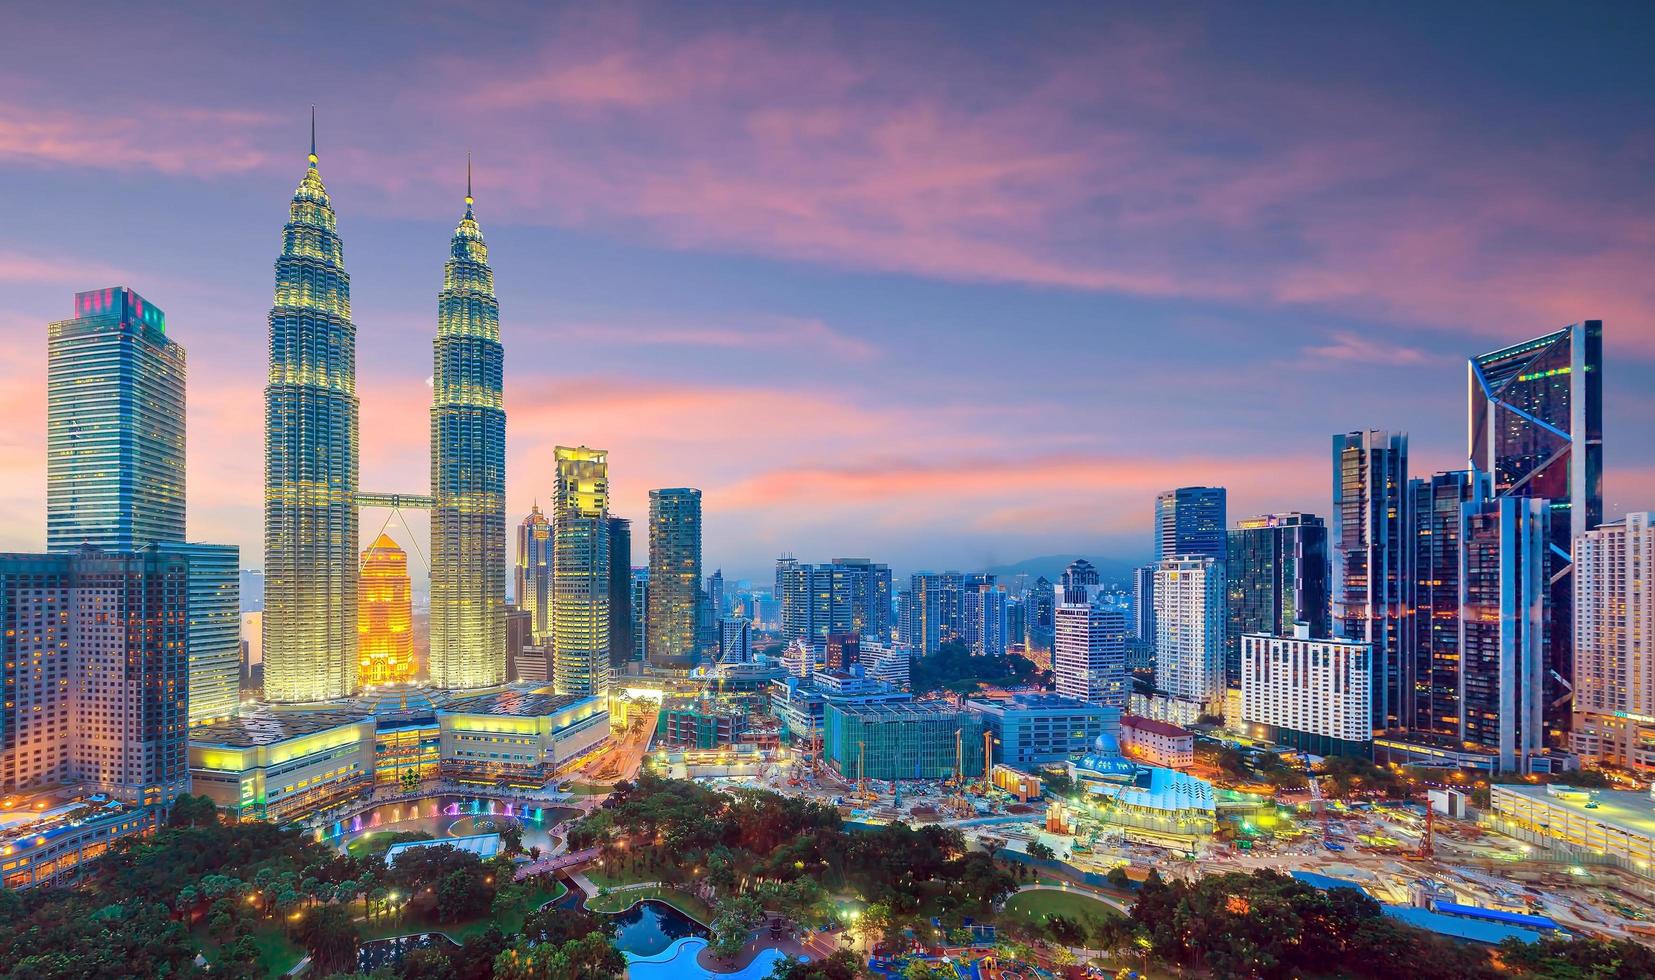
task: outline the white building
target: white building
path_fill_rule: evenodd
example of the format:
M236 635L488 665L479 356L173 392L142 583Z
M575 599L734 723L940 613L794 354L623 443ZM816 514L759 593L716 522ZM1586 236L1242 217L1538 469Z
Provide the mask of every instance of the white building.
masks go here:
M1262 634L1245 634L1241 637L1242 701L1242 728L1247 734L1320 755L1370 753L1373 734L1371 687L1371 646L1368 642L1331 638L1310 638L1308 625L1299 623L1292 638Z
M1162 559L1155 573L1154 595L1157 638L1155 672L1155 688L1176 698L1203 702L1210 714L1221 714L1225 688L1224 663L1227 599L1223 564L1211 557L1175 556Z
M1574 708L1571 748L1584 758L1645 770L1655 769L1655 639L1655 523L1655 514L1636 513L1578 536L1574 545Z
M860 648L860 661L866 676L890 685L897 690L908 690L911 682L911 655L906 645L898 644L888 646L863 642Z
M1168 722L1131 715L1123 715L1120 721L1120 745L1126 755L1153 765L1176 769L1190 768L1194 763L1194 733L1184 728Z
M1080 701L1124 709L1127 703L1126 647L1129 627L1124 612L1104 606L1094 573L1087 575L1075 575L1075 565L1060 584L1055 587L1053 663L1058 694Z

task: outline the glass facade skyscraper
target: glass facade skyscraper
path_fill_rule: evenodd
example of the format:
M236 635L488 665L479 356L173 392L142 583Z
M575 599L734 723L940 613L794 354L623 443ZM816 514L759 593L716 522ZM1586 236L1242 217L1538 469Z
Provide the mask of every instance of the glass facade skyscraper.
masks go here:
M1371 643L1373 722L1376 729L1395 729L1405 724L1404 620L1406 615L1411 571L1407 562L1407 536L1406 489L1408 477L1408 435L1371 430L1332 436L1332 524L1330 534L1332 565L1332 629L1337 636Z
M701 491L691 487L650 490L650 559L647 660L654 666L681 668L693 666L698 654L698 632L702 571L702 520Z
M612 667L619 668L636 658L635 648L634 607L632 598L631 537L631 521L625 518L610 516L607 520L609 539L609 639Z
M552 504L553 546L553 621L552 680L558 694L603 696L608 692L611 670L609 642L610 534L608 519L607 452L586 447L556 447L555 452L556 480Z
M541 511L536 501L527 517L519 524L514 589L516 608L530 614L530 634L536 644L549 642L550 628L552 557L551 523Z
M1227 492L1223 487L1186 487L1162 492L1157 496L1155 508L1155 560L1177 556L1211 557L1222 563L1226 558Z
M1226 575L1228 594L1228 624L1226 633L1225 668L1227 686L1239 687L1241 679L1241 636L1252 632L1291 637L1295 622L1308 624L1310 637L1323 638L1330 636L1327 529L1321 518L1303 513L1284 513L1245 519L1228 532Z
M76 293L74 319L51 323L48 329L47 482L47 539L50 552L69 553L88 543L111 552L131 552L152 542L183 542L185 535L185 351L167 337L164 311L125 286Z
M191 726L225 720L234 715L239 705L241 668L239 546L232 545L163 542L155 546L161 553L184 557L188 572L187 603L188 631L187 643L188 721Z
M275 276L275 302L269 314L269 373L266 391L265 550L265 603L263 637L266 700L278 702L310 702L346 696L356 691L359 450L354 338L349 289L334 209L319 174L313 134L309 165L292 199Z
M1461 604L1460 571L1462 560L1461 538L1464 506L1484 499L1489 495L1487 475L1461 470L1408 481L1409 538L1408 619L1403 639L1405 643L1402 724L1413 731L1452 738L1459 736L1462 699L1460 637Z
M431 516L431 587L429 677L434 686L447 689L471 689L501 684L505 678L505 618L506 566L505 513L505 417L502 392L503 354L499 330L499 309L486 244L474 215L468 162L468 182L464 213L452 238L438 302L438 330L434 344L433 403L430 414Z

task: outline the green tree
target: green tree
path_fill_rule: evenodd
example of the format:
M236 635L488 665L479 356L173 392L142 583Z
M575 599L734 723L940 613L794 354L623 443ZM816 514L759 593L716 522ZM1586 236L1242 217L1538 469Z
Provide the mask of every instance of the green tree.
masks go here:
M627 965L621 953L602 936L594 933L580 939L571 940L560 945L546 944L533 944L522 938L495 957L493 973L494 980L615 980L624 974Z
M356 924L343 906L327 905L312 911L300 920L299 938L312 958L312 967L321 975L355 968L359 937Z
M458 974L448 954L439 949L428 947L413 950L404 955L396 968L396 980L458 980Z

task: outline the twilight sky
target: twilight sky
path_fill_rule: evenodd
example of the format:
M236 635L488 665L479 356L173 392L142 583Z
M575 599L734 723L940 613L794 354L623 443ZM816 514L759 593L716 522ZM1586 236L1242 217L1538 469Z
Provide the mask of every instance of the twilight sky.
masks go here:
M316 4L176 4L139 16L128 4L11 4L0 21L0 551L44 545L44 325L70 315L73 291L125 283L160 306L190 358L190 537L241 544L246 566L261 564L262 394L274 259L288 199L303 172L309 104L318 104L321 170L339 213L357 325L364 489L425 491L434 304L448 239L462 209L465 150L475 153L477 211L492 250L507 356L509 525L549 490L552 447L579 443L609 449L616 513L643 522L649 487L691 485L706 492L706 568L766 579L776 554L873 556L897 567L974 567L1054 552L1146 556L1153 492L1191 482L1229 486L1232 518L1278 509L1329 510L1329 433L1368 426L1409 431L1416 475L1464 464L1466 356L1592 317L1606 320L1606 512L1655 508L1655 59L1655 7L1645 4L1193 5L1009 4ZM364 513L366 537L386 516Z

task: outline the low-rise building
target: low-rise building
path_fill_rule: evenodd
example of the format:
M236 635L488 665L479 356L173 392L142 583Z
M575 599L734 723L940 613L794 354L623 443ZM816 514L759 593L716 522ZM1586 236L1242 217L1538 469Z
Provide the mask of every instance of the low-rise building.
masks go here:
M966 708L980 719L998 742L994 752L996 760L1016 768L1063 760L1085 752L1103 732L1116 730L1121 717L1118 707L1086 702L1056 694L1017 694L1009 697L972 699L966 702Z
M0 813L0 887L14 889L52 882L61 883L74 875L85 863L105 853L119 839L153 830L162 811L155 807L136 807L100 794L85 797L39 801L50 808L35 809L26 798L19 807Z
M1194 734L1187 729L1159 720L1127 715L1120 719L1120 744L1124 754L1153 765L1176 769L1188 768L1194 764Z
M1559 785L1493 784L1490 788L1490 805L1495 829L1543 847L1562 850L1568 856L1604 860L1646 878L1655 878L1655 799L1647 792L1578 789Z
M508 689L498 692L454 699L441 704L436 712L440 730L440 770L445 777L459 781L541 788L561 766L590 751L609 736L609 719L605 698L598 696L559 695Z
M982 722L973 714L942 701L851 704L829 700L824 715L823 758L841 776L847 779L944 779L955 775L961 767L966 778L983 776Z
M770 707L779 724L779 733L783 742L807 744L821 737L824 729L824 712L829 701L846 705L906 702L912 700L910 695L887 684L859 674L816 673L808 678L789 676L772 681L770 687Z
M190 732L189 757L193 793L207 796L237 819L294 820L346 800L371 787L375 768L373 718L356 711L250 711L226 722L200 726Z
M669 697L657 717L656 735L658 744L666 746L706 749L720 748L738 742L748 730L750 713L739 704L707 698L682 699Z

